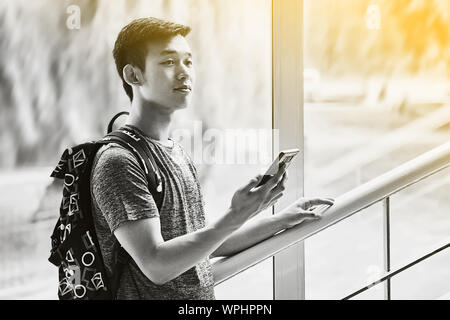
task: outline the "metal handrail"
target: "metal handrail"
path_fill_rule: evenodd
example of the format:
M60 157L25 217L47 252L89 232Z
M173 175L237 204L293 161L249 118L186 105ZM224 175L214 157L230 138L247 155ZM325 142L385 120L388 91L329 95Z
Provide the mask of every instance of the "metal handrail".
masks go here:
M300 225L284 231L275 235L270 238L232 256L219 259L213 263L215 284L218 284L272 256L286 248L319 232L393 194L430 176L450 166L450 141L425 153L370 181L336 198L334 205L324 212L322 219L315 221L305 222Z

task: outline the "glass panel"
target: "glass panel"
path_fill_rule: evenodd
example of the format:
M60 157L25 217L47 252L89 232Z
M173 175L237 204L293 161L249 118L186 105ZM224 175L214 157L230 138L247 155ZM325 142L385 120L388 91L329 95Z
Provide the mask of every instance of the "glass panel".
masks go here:
M446 0L429 1L351 0L305 0L304 60L305 96L305 195L336 197L449 140L450 134L449 118L450 54L448 39L450 27L450 3ZM440 173L426 182L404 190L392 198L391 216L392 262L394 266L415 253L425 250L436 241L448 235L448 173ZM339 251L340 261L356 261L360 257ZM349 225L351 231L360 229ZM382 234L381 226L378 232Z
M450 250L447 249L436 254L428 259L421 262L399 274L393 277L391 281L392 299L432 300L437 299L446 300L450 300Z
M351 300L384 300L384 282L381 283L365 291L350 299Z
M273 300L273 280L272 276L273 264L273 259L269 258L258 264L222 283L215 287L216 299L256 300Z
M305 243L306 299L342 299L347 295L378 279L383 272L382 211L381 202L370 207L307 239Z
M25 1L2 1L2 27L0 31L2 46L12 53L10 60L0 61L0 106L0 169L0 298L11 299L28 297L40 299L57 298L57 269L47 261L50 249L50 235L57 218L62 190L49 186L48 176L66 147L104 136L108 122L116 112L129 109L129 102L117 73L111 52L119 30L128 22L138 17L153 16L189 25L193 29L186 39L191 47L197 77L192 106L174 114L171 136L183 145L196 164L200 177L208 218L213 221L228 208L234 191L266 168L271 159L271 87L271 0L243 0L238 3L222 0L213 1L179 0L152 1L140 0L119 2L112 5L95 1L83 1L73 6L61 1L39 1L32 5ZM257 277L271 282L273 269L268 265ZM240 288L248 286L241 276ZM269 284L267 294L273 294ZM261 215L271 215L268 210ZM82 16L77 20L77 12Z
M448 196L450 193L450 168L448 168L420 182L405 189L391 197L391 263L393 268L398 268L410 262L410 261L435 249L441 244L449 240L450 228L450 220L448 214L450 211L450 204Z
M385 172L447 141L450 135L449 117L450 110L445 104L450 101L449 89L450 51L447 36L450 29L449 2L445 0L430 1L348 0L339 1L327 0L305 0L305 33L304 50L305 80L305 141L306 145L305 188L307 194L340 194Z

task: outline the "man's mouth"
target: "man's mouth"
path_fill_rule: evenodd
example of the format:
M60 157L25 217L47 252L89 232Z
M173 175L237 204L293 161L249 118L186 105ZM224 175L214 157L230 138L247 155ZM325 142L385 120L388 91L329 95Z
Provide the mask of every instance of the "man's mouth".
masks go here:
M187 85L184 85L174 88L175 91L179 91L181 92L188 93L192 91L192 90L191 86Z

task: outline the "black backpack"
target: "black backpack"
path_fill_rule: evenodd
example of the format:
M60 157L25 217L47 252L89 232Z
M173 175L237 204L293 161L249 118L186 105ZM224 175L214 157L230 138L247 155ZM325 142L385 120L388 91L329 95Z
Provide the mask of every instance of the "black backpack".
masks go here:
M48 260L58 267L59 281L58 296L60 300L88 300L115 299L123 267L132 260L116 239L113 250L114 256L113 275L109 278L106 271L95 230L92 213L90 186L90 178L94 157L101 146L113 142L118 144L131 151L138 160L147 177L149 189L160 211L163 193L161 178L150 149L144 138L139 132L128 126L112 131L112 125L117 117L128 112L121 112L112 119L108 126L108 134L101 140L82 144L65 150L51 176L63 180L63 195L60 207L60 216L51 235L51 253Z

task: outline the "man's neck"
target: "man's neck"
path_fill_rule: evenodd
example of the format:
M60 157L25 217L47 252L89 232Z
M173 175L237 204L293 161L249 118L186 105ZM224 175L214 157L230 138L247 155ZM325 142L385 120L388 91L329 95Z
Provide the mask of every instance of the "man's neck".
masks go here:
M149 137L159 141L164 144L171 144L168 142L169 132L173 112L172 110L157 104L150 102L133 101L129 116L126 122L126 124L134 126L139 129Z

